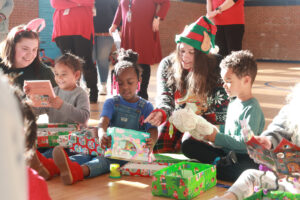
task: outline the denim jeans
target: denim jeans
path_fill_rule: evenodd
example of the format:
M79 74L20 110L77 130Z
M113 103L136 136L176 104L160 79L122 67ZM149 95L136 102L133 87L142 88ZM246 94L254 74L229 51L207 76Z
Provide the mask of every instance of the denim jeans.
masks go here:
M110 36L95 36L95 41L93 49L93 58L96 63L98 70L98 71L100 78L100 83L106 83L107 81L109 70L109 56L112 49L113 42L113 38Z
M71 156L69 157L71 161L77 162L79 164L88 166L90 171L90 175L87 177L94 177L98 176L102 174L108 173L110 170L110 164L114 163L118 163L121 166L127 163L127 161L113 159L102 157L97 157L88 155L76 154L78 155Z
M55 148L38 148L38 150L41 154L42 153L43 156L47 158L52 158L53 156L52 157L53 149ZM64 149L69 157L70 156L77 154L76 152L71 152L69 148L64 148Z

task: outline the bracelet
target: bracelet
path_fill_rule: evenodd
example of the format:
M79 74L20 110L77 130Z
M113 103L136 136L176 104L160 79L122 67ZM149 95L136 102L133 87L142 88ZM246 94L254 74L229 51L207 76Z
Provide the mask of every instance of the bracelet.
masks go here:
M155 109L151 112L161 112L163 116L162 119L161 124L165 122L167 118L166 112L162 109Z

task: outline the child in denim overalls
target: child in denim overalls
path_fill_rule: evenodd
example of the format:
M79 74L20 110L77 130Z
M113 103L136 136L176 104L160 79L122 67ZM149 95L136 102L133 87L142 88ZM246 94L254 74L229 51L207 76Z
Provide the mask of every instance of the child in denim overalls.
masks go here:
M118 62L115 67L115 75L120 95L115 96L106 100L104 104L100 119L99 129L98 133L102 149L110 148L111 144L111 137L106 135L106 131L108 127L118 127L151 133L149 138L146 140L147 146L150 150L151 153L157 138L157 128L147 123L143 123L144 119L153 111L153 107L151 103L136 95L138 89L141 72L137 64L138 54L130 50L121 49L119 53ZM93 177L110 172L110 163L118 163L122 165L126 163L126 161L118 160L102 157L93 157L79 154L68 158L62 147L55 147L53 154L54 160L61 173L61 178L64 184L72 184L79 180L81 180L85 177ZM74 161L76 162L71 162L70 160Z

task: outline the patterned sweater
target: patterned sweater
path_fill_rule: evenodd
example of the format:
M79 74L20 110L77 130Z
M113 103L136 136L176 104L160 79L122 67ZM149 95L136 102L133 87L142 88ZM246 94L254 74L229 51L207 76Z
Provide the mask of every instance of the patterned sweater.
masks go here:
M212 95L208 96L206 100L202 99L198 99L192 96L187 95L183 97L180 94L177 90L175 84L169 86L167 82L173 76L171 68L173 67L172 54L162 60L158 68L157 75L157 90L156 107L164 111L168 118L176 108L183 107L189 107L197 113L205 118L211 123L216 125L220 125L225 123L226 114L227 108L229 101L228 97L224 89L221 84L213 90ZM169 131L169 121L163 125L159 127L159 132L160 136L158 140L155 148L156 152L170 152L177 151L174 149L179 148L182 135L182 133L175 129ZM219 67L215 66L216 70L219 70ZM221 59L215 58L219 61Z

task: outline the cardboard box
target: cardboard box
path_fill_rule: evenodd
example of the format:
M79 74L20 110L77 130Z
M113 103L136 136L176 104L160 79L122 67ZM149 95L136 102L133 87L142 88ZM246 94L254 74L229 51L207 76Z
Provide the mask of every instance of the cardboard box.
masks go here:
M91 155L98 156L102 156L105 154L100 146L98 137L96 137L96 133L93 131L96 131L92 128L93 129L84 129L80 131L76 131L71 133L69 136L69 147L71 152L76 152L78 153Z
M153 174L152 187L152 194L156 196L163 196L178 199L191 199L202 193L207 190L216 185L216 167L213 165L197 163L189 162L181 162L165 168L158 171Z
M150 138L150 133L137 131L129 129L126 129L114 127L112 128L108 128L107 131L107 135L112 137L111 148L106 151L105 154L106 157L110 157L116 159L126 160L131 161L149 161L149 148L145 148L146 142L146 138Z
M145 177L151 177L153 174L155 172L166 167L185 160L191 160L181 154L161 153L163 154L154 154L154 158L153 162L130 162L121 167L120 170L122 175L138 176Z
M265 194L263 190L261 190L256 193L255 193L251 196L245 199L246 200L256 200L260 199L267 200L299 200L300 198L300 194L293 194L288 192L278 191L272 191L268 192Z
M46 147L46 148L61 145L59 146L69 147L69 143L68 142L69 138L69 134L73 131L77 130L77 124L70 123L72 124L52 123L54 124L38 124L37 137L37 146L40 147Z
M170 165L168 164L174 164L172 163L155 163L157 162L150 163L144 162L146 163L139 163L129 162L120 168L120 171L122 175L137 176L145 177L149 177L153 175L153 173L168 166Z

